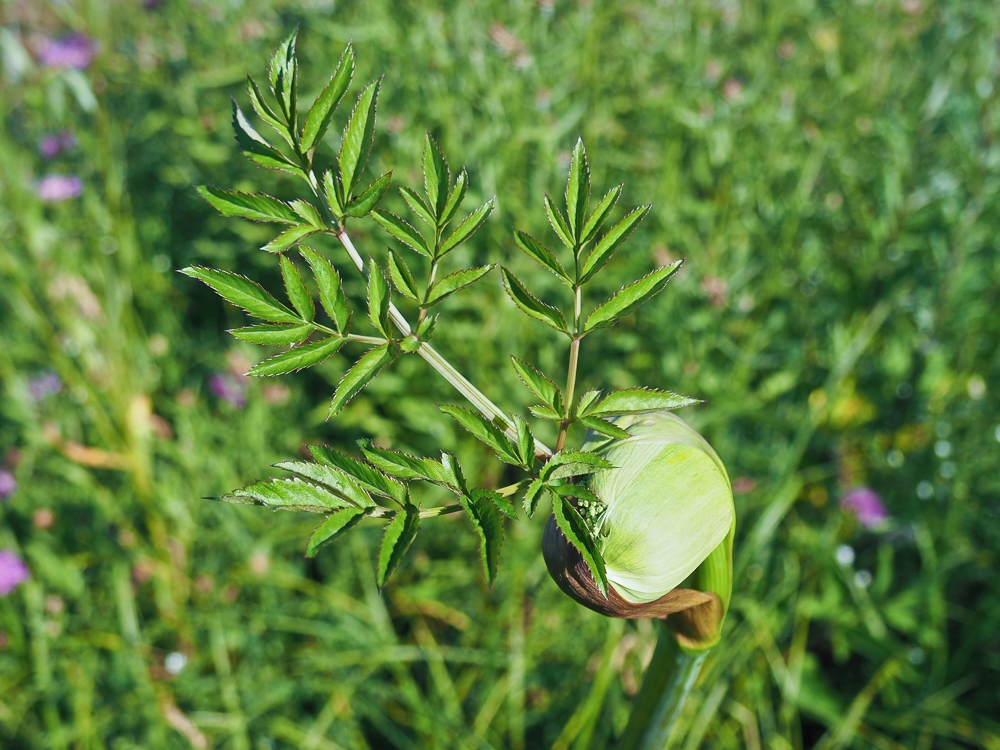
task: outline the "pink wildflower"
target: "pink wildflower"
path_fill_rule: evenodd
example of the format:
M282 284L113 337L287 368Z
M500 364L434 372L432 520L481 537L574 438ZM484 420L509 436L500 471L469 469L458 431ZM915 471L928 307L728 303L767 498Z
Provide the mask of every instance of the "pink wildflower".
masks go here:
M17 491L17 483L12 473L8 471L0 469L0 499L6 499L12 496Z
M227 374L221 373L214 373L209 380L209 388L216 397L227 402L236 408L244 408L247 404L247 400L244 384L236 378Z
M57 133L51 133L44 136L39 143L39 152L47 159L53 159L61 153L69 150L73 148L77 145L77 140L74 134L68 130Z
M44 39L39 49L39 62L43 67L52 68L72 68L80 70L87 68L91 62L97 46L93 40L81 34L72 34L59 39Z
M6 550L0 550L0 596L5 596L12 592L15 588L30 577L30 572L22 560L13 552Z
M82 182L78 177L71 175L61 175L53 174L42 178L36 185L36 194L44 201L50 203L59 202L79 197L82 192Z
M852 490L841 499L840 505L843 510L852 514L866 529L872 529L881 526L888 518L888 513L879 495L868 487L860 487Z

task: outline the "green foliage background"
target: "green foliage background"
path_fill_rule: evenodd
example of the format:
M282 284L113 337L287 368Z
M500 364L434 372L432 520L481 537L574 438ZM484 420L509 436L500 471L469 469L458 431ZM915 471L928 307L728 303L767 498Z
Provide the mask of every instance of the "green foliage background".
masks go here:
M316 519L207 502L316 440L347 448L361 436L413 451L455 450L483 486L500 486L503 472L434 405L459 399L417 358L404 358L331 423L324 422L330 392L349 362L342 354L308 374L249 384L245 409L215 399L206 383L213 372L245 369L260 352L225 335L245 317L172 269L198 264L238 269L277 291L277 265L258 251L270 229L217 216L191 186L205 183L294 197L301 188L242 159L230 134L228 96L241 97L245 72L260 76L272 47L299 23L304 98L319 91L348 40L356 41L360 83L385 72L371 177L393 168L395 182L416 185L424 130L473 178L468 207L497 194L498 212L458 254L468 263L503 262L555 300L558 283L515 251L511 226L551 239L540 197L559 191L574 139L584 136L597 188L626 182L622 205L654 204L652 212L603 279L608 293L670 258L687 257L683 273L642 313L583 342L582 387L666 387L707 401L683 414L714 444L737 484L737 585L723 645L714 650L682 722L682 748L1000 748L1000 603L995 558L1000 540L1000 343L998 14L987 0L783 2L257 2L6 2L2 3L5 125L0 132L0 449L20 488L1 508L0 545L25 557L33 578L0 602L0 742L4 747L457 748L610 747L622 730L655 635L649 625L607 620L572 603L547 577L538 546L544 518L509 525L497 586L485 588L473 537L458 516L428 522L383 597L374 590L375 525L305 562L302 543ZM449 300L435 344L496 402L524 413L528 398L507 361L512 352L561 375L567 347L553 332L520 316L493 278ZM101 51L83 75L18 66L17 45L71 30L97 38ZM887 528L868 532L837 507L841 495L859 484L875 488L892 513ZM46 172L77 173L85 184L81 198L46 206L32 188ZM80 146L49 164L37 152L39 137L69 127ZM382 253L387 237L370 221L352 227L361 252ZM51 369L66 389L34 401L28 382ZM189 659L176 676L163 666L172 651ZM854 563L837 562L840 545L854 549ZM335 147L343 111L327 139Z

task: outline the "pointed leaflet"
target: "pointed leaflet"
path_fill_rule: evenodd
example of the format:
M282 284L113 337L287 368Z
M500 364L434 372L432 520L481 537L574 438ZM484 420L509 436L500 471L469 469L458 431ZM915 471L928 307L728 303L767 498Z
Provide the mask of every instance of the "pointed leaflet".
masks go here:
M252 344L276 346L284 346L301 343L315 330L315 326L309 323L295 325L260 325L228 330L228 332L239 340Z
M684 262L679 260L670 265L661 267L635 282L624 287L617 293L590 313L585 324L585 331L590 331L597 328L611 326L618 318L630 313L660 292Z
M328 419L333 417L385 367L395 359L397 349L388 341L387 343L369 350L350 368L339 383L331 402Z
M490 496L497 494L486 490L474 489L469 497L464 494L459 496L459 502L472 522L479 537L481 558L487 583L491 588L496 578L500 552L503 540L503 527L500 512Z
M587 257L583 265L581 281L586 282L594 276L628 238L635 227L648 213L651 207L647 205L638 207L628 214L601 239Z
M545 487L543 481L538 477L531 481L526 490L523 500L523 508L526 514L530 518L534 516L538 501Z
M329 83L316 99L310 109L304 125L300 147L303 152L309 151L317 143L322 139L330 124L334 112L347 90L353 77L355 61L352 44L348 44Z
M440 405L439 409L454 419L473 435L492 449L501 460L516 466L522 464L518 456L517 449L504 432L490 421L481 415L464 408L450 405Z
M552 201L547 194L544 197L544 204L550 224L565 246L570 249L573 249L575 244L573 240L572 233L567 223L565 218L559 209Z
M546 482L558 479L591 474L604 469L615 468L607 459L595 453L583 451L561 451L553 456L543 467L539 474L539 478Z
M552 493L552 504L557 526L567 539L579 552L588 566L598 588L602 595L607 598L608 583L605 565L598 545L585 521L573 505L570 499L559 494Z
M511 415L517 436L517 441L516 446L519 459L519 464L527 471L531 472L534 462L534 448L535 442L529 426L526 420L517 415Z
M453 250L470 237L481 227L492 213L495 203L495 199L491 198L462 221L444 241L438 250L437 257L442 257Z
M372 145L375 123L378 91L381 83L381 78L368 85L359 98L351 117L344 130L338 162L340 177L343 184L345 197L349 199L353 192L357 179L364 167Z
M390 302L389 289L382 268L369 256L368 272L368 296L369 318L375 328L386 338L391 338L389 319L389 306Z
M490 500L500 513L512 519L517 520L517 512L509 498L497 491L481 490L475 490L472 492L487 492Z
M403 505L406 498L406 489L403 484L389 477L371 465L323 445L309 445L308 449L315 460L336 468L354 478L368 491L381 496L392 499Z
M533 237L519 230L515 230L514 235L516 243L524 252L537 262L556 275L566 286L573 286L573 281L553 253Z
M306 552L306 557L311 558L315 556L322 545L334 541L356 526L366 515L366 510L355 508L347 508L334 513L315 529L309 540Z
M376 467L389 475L404 479L422 479L454 489L459 489L460 482L453 470L432 459L413 455L397 450L377 448L371 445L366 441L359 441L359 445L366 458Z
M232 123L238 145L246 156L262 166L292 171L298 174L304 174L298 166L288 160L283 154L268 143L253 127L246 118L239 106L233 101L233 118Z
M201 280L229 302L243 309L252 316L275 323L301 323L300 319L290 310L275 299L258 284L243 276L232 272L200 267L189 267L179 271L188 276Z
M315 227L304 225L300 225L289 228L261 248L265 251L275 253L283 252L304 238L318 231Z
M578 417L578 421L585 426L590 429L607 436L618 439L624 439L631 436L628 432L605 420L597 417L589 416Z
M346 333L349 327L351 316L351 310L347 299L343 291L339 275L330 262L316 251L304 246L299 248L300 253L311 267L318 286L321 304L334 323L339 332Z
M387 259L387 266L390 277L396 289L405 296L416 301L419 299L419 293L415 279L403 260L392 250L388 248Z
M318 364L337 352L346 341L345 337L330 337L319 341L296 347L261 362L251 368L247 375L255 377L275 376L301 370Z
M339 176L335 174L331 169L323 173L324 194L328 205L333 215L339 220L343 217L347 200L344 194L344 187Z
M593 389L588 391L581 396L576 408L576 412L577 416L582 416L588 414L589 410L601 395L602 391L597 389Z
M566 202L569 227L577 245L581 244L582 235L590 189L590 176L589 167L582 139L578 139L574 149L568 176L566 191Z
M382 175L357 197L349 202L344 215L356 218L364 218L377 206L387 191L390 183L392 172L391 171Z
M248 74L247 79L247 93L253 107L258 116L280 135L290 146L294 147L294 139L287 126L270 107L264 99L254 80Z
M529 410L533 416L540 419L557 422L562 421L564 415L555 411L550 406L534 405L529 407Z
M399 512L385 525L378 561L376 582L380 592L412 543L417 533L419 524L419 511L415 505L407 504L404 511Z
M456 179L455 184L450 193L444 208L439 218L441 226L447 225L451 220L464 199L468 189L468 175L465 169L463 168Z
M278 99L288 120L292 123L296 114L297 80L296 41L298 32L296 30L280 44L272 55L269 71L269 78L272 91Z
M292 304L304 321L312 321L315 316L315 307L311 296L298 270L286 256L280 255L280 261L281 271L286 291Z
M363 486L351 476L335 467L320 463L300 461L279 462L275 467L296 474L305 479L324 486L353 505L360 508L374 508L375 504Z
M306 201L298 200L294 200L289 203L290 206L303 221L318 230L323 230L327 229L326 225L318 209L312 204Z
M500 266L505 288L508 294L518 307L528 316L545 323L561 332L567 333L567 326L565 318L561 311L540 301L529 293L518 279L505 268Z
M431 137L429 133L425 133L425 139L423 157L423 163L424 185L430 207L434 212L436 216L440 216L447 200L450 181L450 169L437 144Z
M699 403L701 401L667 391L642 388L632 388L612 392L590 410L591 415L599 417L617 416L637 412L665 409L675 409Z
M197 190L202 197L225 216L245 218L256 221L292 224L300 224L302 219L285 203L275 198L261 193L251 194L208 186L198 186Z
M582 244L586 244L592 240L600 230L617 201L624 185L620 184L614 187L604 196L587 221L582 231Z
M437 220L434 212L422 198L413 191L404 186L400 186L399 190L405 201L412 211L428 225L436 229L437 225Z
M464 288L479 280L494 268L495 263L480 267L462 270L448 275L436 282L428 294L426 302L427 306L435 305L451 294Z
M535 368L511 354L512 363L521 381L544 403L553 409L561 419L563 411L562 393L555 383Z
M387 211L375 210L370 214L381 227L396 239L420 254L430 258L431 254L426 242L417 230L401 218Z
M274 510L285 510L305 512L328 513L342 508L353 507L347 501L320 487L298 479L285 479L260 481L221 497L222 501L240 504L259 504Z

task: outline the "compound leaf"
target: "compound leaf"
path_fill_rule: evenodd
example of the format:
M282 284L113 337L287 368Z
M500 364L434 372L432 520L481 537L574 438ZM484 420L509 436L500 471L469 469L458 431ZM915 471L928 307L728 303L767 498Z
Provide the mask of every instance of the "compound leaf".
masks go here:
M190 267L180 270L187 276L201 280L221 296L232 304L243 309L252 316L275 323L301 323L299 317L264 290L260 285L237 273L201 267Z
M502 461L515 465L521 465L517 449L501 428L498 427L482 415L464 408L450 405L440 405L439 409L454 419L473 435L492 449Z
M660 292L680 267L683 261L679 260L671 264L657 269L633 283L625 286L608 300L593 310L588 317L585 326L585 331L590 331L597 328L611 326L618 318L630 313Z
M315 316L315 307L311 296L297 268L285 255L280 255L280 264L283 280L288 296L294 307L304 321L312 321Z
M303 478L322 485L355 506L362 508L374 508L375 504L368 493L359 482L345 472L324 463L299 461L288 461L279 463L274 466L298 475Z
M387 211L375 210L370 213L375 221L393 237L425 257L432 257L426 242L417 230L401 218Z
M529 293L522 283L505 268L501 267L504 284L508 294L518 307L528 316L545 323L563 333L568 333L566 321L561 311L542 302Z
M396 289L405 296L415 301L419 300L419 293L415 279L407 266L400 256L389 248L387 256L387 266L391 280Z
M291 227L262 247L264 251L275 253L279 253L283 252L301 240L317 231L315 227L304 225L300 225Z
M316 528L309 539L306 554L307 558L315 557L320 547L325 544L335 541L356 526L366 515L366 511L358 508L346 508L331 515Z
M423 164L424 186L429 205L436 217L440 215L448 198L450 179L450 171L447 163L440 149L429 133L425 133L425 139L423 155Z
M463 494L459 496L459 502L472 522L480 541L481 558L487 583L491 588L497 576L500 551L503 543L503 527L500 512L492 496L498 494L487 490L473 489L470 496Z
M275 346L286 346L301 343L316 329L312 323L303 323L298 325L261 325L232 329L227 331L239 340L253 344Z
M439 219L440 225L444 226L448 224L463 201L466 195L468 188L468 175L464 167L458 175L454 186L448 196L447 202L440 214Z
M348 44L343 53L336 69L328 84L315 100L308 113L303 129L300 148L304 152L308 151L323 138L329 126L336 108L339 104L351 83L355 66L355 58L352 44Z
M590 172L585 150L582 139L578 139L573 151L567 182L566 193L566 202L569 227L578 247L581 244L583 229L590 192Z
M593 277L605 264L617 250L628 238L636 226L648 213L651 207L647 205L637 208L628 214L601 239L587 257L583 265L581 282L584 283Z
M561 390L554 382L532 366L516 357L511 355L512 364L522 382L529 388L533 394L552 409L561 420L563 411L563 400Z
M582 244L589 243L596 235L599 232L611 211L617 202L623 188L623 184L619 184L611 189L603 198L587 220L582 231Z
M442 278L431 288L426 301L427 307L436 304L455 292L460 290L476 282L492 270L496 264L490 264L485 266L458 271Z
M388 476L370 464L352 457L323 445L311 445L307 447L316 461L336 468L350 476L358 482L368 491L377 495L394 500L400 504L405 502L407 494L406 488L403 484Z
M392 172L390 171L382 175L376 180L357 197L351 200L346 207L344 215L356 218L362 218L366 216L375 208L385 195L390 183Z
M491 198L464 219L444 241L438 250L437 256L441 257L453 250L472 236L485 222L492 212L495 204L495 199Z
M345 197L353 194L357 178L365 166L372 144L376 117L377 99L381 78L369 84L361 94L343 133L340 153L338 159L339 172L344 189Z
M255 377L261 377L281 375L300 370L317 365L339 350L346 341L345 337L331 337L325 339L296 347L261 362L251 368L247 375Z
M567 286L573 286L573 280L552 252L533 237L519 230L514 230L515 241L522 250L533 259L555 275Z
M296 479L279 479L259 481L224 496L220 500L241 504L259 504L274 510L285 510L305 512L328 513L344 508L353 507L348 501L316 485Z
M565 246L570 249L574 248L573 234L567 223L565 218L560 210L546 194L544 200L545 209L551 226Z
M202 197L225 216L245 218L256 221L284 223L298 225L302 221L288 204L268 195L260 193L251 194L208 186L198 186L197 190Z
M347 298L343 291L339 275L330 262L316 251L311 248L303 246L298 250L313 270L314 277L317 283L321 304L333 322L339 332L346 333L350 325L351 311Z
M376 581L379 591L383 589L390 576L398 566L403 557L415 538L419 527L419 510L411 504L407 504L403 511L397 513L385 526L378 561Z
M390 341L382 345L371 349L362 356L345 374L338 385L331 402L328 418L333 417L385 367L395 359L396 353L395 347Z
M434 212L422 198L413 191L404 186L400 186L399 190L405 201L412 211L422 220L431 227L436 229L437 224L437 220Z
M618 416L630 413L666 409L675 409L699 403L699 400L686 397L672 392L645 388L630 388L611 392L589 411L590 415L598 417Z

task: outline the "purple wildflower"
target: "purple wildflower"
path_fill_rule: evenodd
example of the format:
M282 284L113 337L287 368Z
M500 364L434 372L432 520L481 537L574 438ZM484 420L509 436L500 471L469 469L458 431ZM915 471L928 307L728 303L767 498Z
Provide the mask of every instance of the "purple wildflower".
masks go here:
M36 402L40 401L48 396L58 393L62 390L63 385L59 377L55 373L50 371L29 380L28 387L29 394L32 400Z
M15 588L30 577L30 573L26 565L16 554L7 550L0 550L0 596L5 596L12 592Z
M82 194L82 181L74 175L63 175L53 174L42 178L36 185L36 194L44 201L50 203L60 202L78 197Z
M0 500L9 498L17 491L17 483L12 473L8 471L0 469Z
M227 402L236 408L244 408L247 404L247 400L244 383L240 380L230 375L222 373L214 373L209 379L209 388L216 397Z
M852 514L866 529L872 529L880 526L888 519L888 513L881 499L876 492L866 487L860 487L852 490L841 499L840 505L843 510Z
M87 68L91 62L97 46L93 40L81 34L72 34L59 39L44 39L38 51L40 64L44 67L51 68L72 68L80 70Z
M39 143L39 152L47 159L53 159L61 153L73 149L77 144L77 140L74 134L68 130L57 133L51 133L44 136Z

